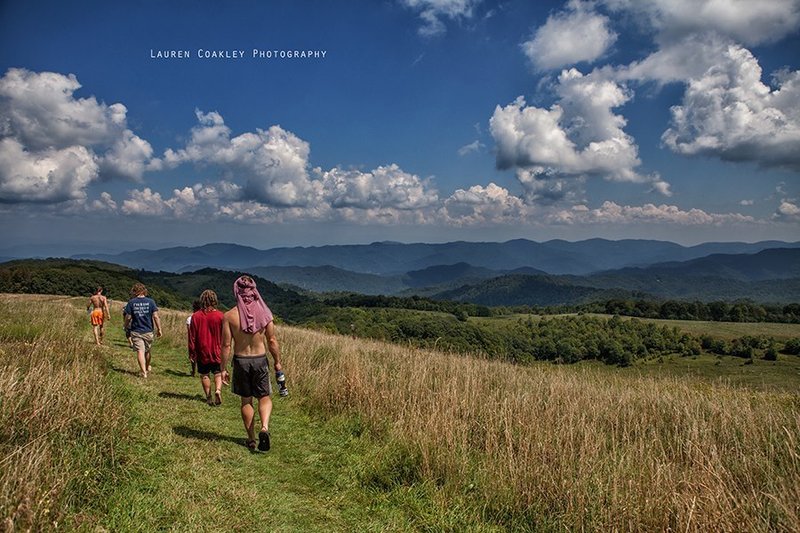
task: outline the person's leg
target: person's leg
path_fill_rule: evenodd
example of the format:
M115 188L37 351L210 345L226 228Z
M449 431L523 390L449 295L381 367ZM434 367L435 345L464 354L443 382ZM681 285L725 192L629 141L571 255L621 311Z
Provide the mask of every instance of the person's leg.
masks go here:
M255 437L253 429L254 425L254 411L252 403L252 397L241 397L241 415L248 437L248 441L254 441Z
M213 404L211 393L211 383L208 374L201 374L201 382L205 398L209 406Z
M101 340L100 336L99 329L100 326L96 325L93 325L92 328L95 341L96 345L100 345L101 344Z
M261 451L268 451L271 446L270 441L269 424L269 420L272 408L272 401L270 396L266 395L258 398L258 402L259 416L261 420L261 429L259 432L259 438L258 449Z
M269 431L269 420L271 415L272 407L272 401L270 396L265 396L258 399L258 403L259 417L261 421L261 431Z
M145 353L146 367L147 372L151 372L151 352L148 348Z
M104 325L102 322L99 326L99 343L102 344L104 337Z
M146 353L143 346L137 346L137 357L141 373L143 377L147 378L148 374L147 369L147 362L145 354Z
M215 404L219 406L222 402L222 396L221 392L222 388L222 377L221 372L215 372L214 375L214 381L216 390L215 391Z

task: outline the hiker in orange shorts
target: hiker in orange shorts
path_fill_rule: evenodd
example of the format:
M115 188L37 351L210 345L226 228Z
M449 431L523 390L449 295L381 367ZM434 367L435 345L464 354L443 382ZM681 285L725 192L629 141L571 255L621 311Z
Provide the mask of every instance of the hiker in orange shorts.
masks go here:
M107 299L103 294L103 287L97 287L96 292L90 298L86 310L90 312L90 319L96 344L101 346L104 336L104 321L110 318L110 313Z

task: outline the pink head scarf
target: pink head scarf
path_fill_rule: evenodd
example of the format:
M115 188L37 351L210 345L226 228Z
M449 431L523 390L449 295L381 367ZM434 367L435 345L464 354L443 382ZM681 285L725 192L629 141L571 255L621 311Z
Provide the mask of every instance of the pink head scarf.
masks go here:
M264 301L258 291L254 280L246 276L242 276L235 281L233 290L236 298L241 330L249 334L253 334L261 330L273 320L273 314Z

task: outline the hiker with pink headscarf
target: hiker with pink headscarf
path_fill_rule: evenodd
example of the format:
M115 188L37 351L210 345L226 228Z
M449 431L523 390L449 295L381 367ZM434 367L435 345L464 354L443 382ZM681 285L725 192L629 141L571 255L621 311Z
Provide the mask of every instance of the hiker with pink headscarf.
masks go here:
M276 336L272 313L262 298L252 277L244 275L238 278L232 287L238 304L224 314L222 349L222 379L227 383L229 379L227 365L233 347L232 369L233 373L233 392L241 397L241 415L247 434L246 446L252 451L258 450L265 451L270 449L269 419L272 409L270 372L269 363L266 353L267 348L274 359L274 370L282 376L282 369L280 351ZM255 414L252 401L254 396L258 401L258 411L261 424L257 444L254 430L255 426Z

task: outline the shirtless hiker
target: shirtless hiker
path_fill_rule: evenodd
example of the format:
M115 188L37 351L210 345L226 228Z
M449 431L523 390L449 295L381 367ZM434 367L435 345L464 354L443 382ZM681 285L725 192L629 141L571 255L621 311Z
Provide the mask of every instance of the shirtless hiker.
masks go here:
M104 321L110 319L110 313L107 299L103 294L103 288L98 286L95 293L89 299L87 309L90 313L90 318L96 345L101 345L104 337Z
M258 440L258 449L262 451L270 450L269 419L272 411L271 386L269 363L266 354L267 348L272 355L276 372L282 369L280 351L275 332L272 314L259 294L254 280L249 276L241 276L234 284L234 294L238 304L224 314L222 352L222 380L228 382L227 362L230 358L231 344L233 342L233 392L241 397L241 415L247 434L246 446L253 452L257 448L254 429L255 416L252 400L254 396L258 401L258 411L261 424Z

